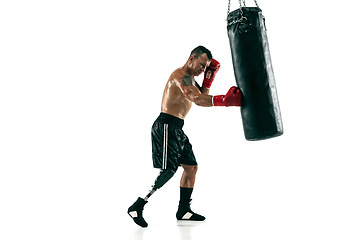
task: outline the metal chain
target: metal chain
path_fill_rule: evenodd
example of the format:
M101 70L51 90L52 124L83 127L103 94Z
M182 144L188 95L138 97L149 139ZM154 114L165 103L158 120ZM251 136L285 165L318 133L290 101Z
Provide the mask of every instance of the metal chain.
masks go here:
M238 0L239 2L240 7L239 8L239 17L241 17L237 20L233 20L232 22L228 23L228 26L235 24L239 22L241 22L245 20L247 20L247 18L243 16L243 12L242 8L245 7L246 7L245 0ZM228 3L228 11L227 16L229 16L230 12L230 10L231 0L229 0ZM255 3L258 8L259 8L258 4L256 0L254 0Z
M244 16L243 18L243 14L242 7L243 7L241 1L242 0L239 0L239 4L240 6L239 11L240 21L244 20L244 18L246 19ZM244 4L245 7L245 0L243 0Z
M242 0L242 3L241 0L239 0L240 10L242 14L242 9L240 8L245 7L246 7L246 5L245 0ZM229 0L228 3L228 14L226 15L229 15L230 11L231 0ZM254 0L255 3L258 8L259 8L258 4L256 0Z
M227 16L228 16L230 12L230 8L231 0L229 0L228 3L228 7Z
M245 0L243 0L243 4L245 8L246 7ZM259 8L258 4L256 0L254 0L255 3L258 8Z
M238 22L242 22L243 20L247 20L247 18L243 16L243 13L242 8L244 4L245 7L245 0L242 0L243 2L243 4L242 4L241 0L237 0L239 1L240 8L239 6L239 13L240 19L236 20L234 20L230 23L228 23L228 26L234 24ZM231 0L229 0L228 5L228 12L227 16L229 16L230 10Z
M229 0L228 3L228 9L227 14L228 16L230 12L231 0ZM239 0L240 10L242 15L242 5L241 0ZM244 4L245 7L245 0L243 0Z

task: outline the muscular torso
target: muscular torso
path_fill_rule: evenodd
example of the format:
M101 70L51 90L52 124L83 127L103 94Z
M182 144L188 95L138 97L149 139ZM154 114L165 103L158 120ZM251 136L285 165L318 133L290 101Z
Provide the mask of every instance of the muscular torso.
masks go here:
M175 116L179 118L184 119L190 110L192 105L192 102L186 98L180 88L181 79L185 74L180 69L176 69L172 74L166 84L163 95L161 107L161 112L163 112ZM199 87L199 86L194 79L193 85Z

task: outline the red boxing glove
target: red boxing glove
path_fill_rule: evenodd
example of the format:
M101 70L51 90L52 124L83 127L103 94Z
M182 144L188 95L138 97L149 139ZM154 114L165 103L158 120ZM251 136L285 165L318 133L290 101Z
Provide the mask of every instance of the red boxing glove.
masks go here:
M220 67L220 63L214 59L212 59L211 64L206 69L204 75L204 79L201 87L210 88L214 79L216 74Z
M212 98L213 104L215 106L227 106L225 107L232 106L241 106L241 93L240 89L234 86L230 88L226 95L221 95L213 96L213 100Z

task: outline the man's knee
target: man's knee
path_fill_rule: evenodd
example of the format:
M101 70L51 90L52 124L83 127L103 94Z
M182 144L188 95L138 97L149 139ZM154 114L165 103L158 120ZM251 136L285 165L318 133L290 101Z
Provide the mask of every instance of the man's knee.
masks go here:
M198 170L198 165L194 165L196 166L193 166L193 171L195 175Z
M191 175L195 176L197 171L198 171L198 165L182 165L182 166L184 170L187 175Z

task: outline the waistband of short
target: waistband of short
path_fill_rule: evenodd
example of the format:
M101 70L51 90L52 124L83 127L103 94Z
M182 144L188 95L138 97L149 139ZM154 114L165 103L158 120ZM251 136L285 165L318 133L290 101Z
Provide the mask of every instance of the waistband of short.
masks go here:
M171 125L174 125L180 128L182 128L184 124L184 120L169 114L161 112L158 118L156 119L162 122L167 123Z

